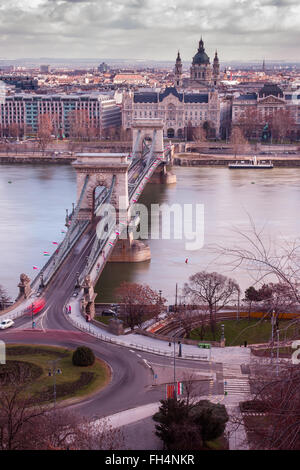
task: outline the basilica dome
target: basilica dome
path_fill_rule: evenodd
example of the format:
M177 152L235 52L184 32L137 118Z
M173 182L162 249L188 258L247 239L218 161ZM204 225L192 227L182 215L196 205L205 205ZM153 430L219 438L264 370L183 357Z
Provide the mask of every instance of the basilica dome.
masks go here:
M203 40L201 39L199 43L199 47L197 52L195 56L194 55L192 64L194 65L209 64L210 62L209 58L205 51L204 46Z

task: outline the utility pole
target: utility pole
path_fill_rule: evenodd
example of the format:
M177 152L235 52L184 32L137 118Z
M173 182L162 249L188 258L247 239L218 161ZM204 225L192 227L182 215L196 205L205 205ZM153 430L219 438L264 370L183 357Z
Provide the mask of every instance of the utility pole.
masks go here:
M35 325L34 320L34 315L33 317L34 313L34 303L32 303L31 307L32 325L32 329L33 329Z
M176 282L175 300L175 312L177 312L177 303L178 289L178 285Z
M273 363L273 351L274 343L273 345L274 337L274 326L275 314L275 310L272 311L271 324L271 363Z
M237 312L237 320L239 320L240 316L240 291L238 291L238 297Z
M173 339L173 361L173 374L174 392L174 398L177 399L176 382L176 339ZM182 357L181 347L181 343L180 341L178 342L179 346L179 357ZM171 342L169 342L169 347L171 347Z

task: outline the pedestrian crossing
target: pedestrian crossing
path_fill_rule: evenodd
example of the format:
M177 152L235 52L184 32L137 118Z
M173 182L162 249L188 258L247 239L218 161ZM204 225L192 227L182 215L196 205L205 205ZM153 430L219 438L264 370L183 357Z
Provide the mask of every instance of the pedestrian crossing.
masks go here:
M224 377L224 394L228 396L237 395L244 397L246 397L251 394L250 393L250 387L248 378L230 378Z
M247 375L246 376L241 373L240 365L223 365L224 394L224 395L229 397L234 395L235 396L240 397L244 399L248 396L250 396L250 388L249 379Z

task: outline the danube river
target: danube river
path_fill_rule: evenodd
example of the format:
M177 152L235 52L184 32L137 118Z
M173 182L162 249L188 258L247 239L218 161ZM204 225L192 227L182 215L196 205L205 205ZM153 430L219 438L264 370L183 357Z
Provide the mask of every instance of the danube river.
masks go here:
M300 169L278 168L271 170L230 170L221 167L217 168L204 167L192 168L176 168L177 184L168 186L148 184L141 200L150 210L151 203L162 204L202 204L204 208L204 246L194 251L186 250L186 239L148 239L152 255L151 261L140 263L108 263L97 285L98 301L113 301L115 288L123 281L147 283L154 289L162 290L162 294L170 303L174 303L175 289L177 282L180 301L180 289L187 280L190 275L200 270L216 270L237 279L243 289L250 285L251 281L246 272L238 271L230 272L222 260L214 261L217 254L211 251L211 245L218 244L228 247L239 244L240 238L234 230L234 227L246 233L249 228L249 216L253 219L259 228L265 224L265 233L280 241L296 238L300 232L300 222L298 215L300 196ZM32 278L38 271L33 266L40 268L47 259L43 254L44 250L50 253L56 248L53 243L62 241L65 219L65 209L70 208L75 200L76 188L75 173L71 166L37 165L0 165L0 236L1 248L0 283L7 288L10 295L16 297L18 277L22 271L26 273Z

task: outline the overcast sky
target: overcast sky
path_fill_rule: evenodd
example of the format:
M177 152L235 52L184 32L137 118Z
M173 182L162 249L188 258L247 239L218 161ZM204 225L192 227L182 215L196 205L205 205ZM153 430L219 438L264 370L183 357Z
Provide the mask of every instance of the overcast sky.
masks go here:
M129 58L163 60L174 60L179 48L183 60L190 61L197 49L200 36L203 36L207 53L211 58L217 48L221 60L252 60L273 59L300 60L299 46L300 40L300 0L0 0L0 58L12 59L25 57L82 58Z

